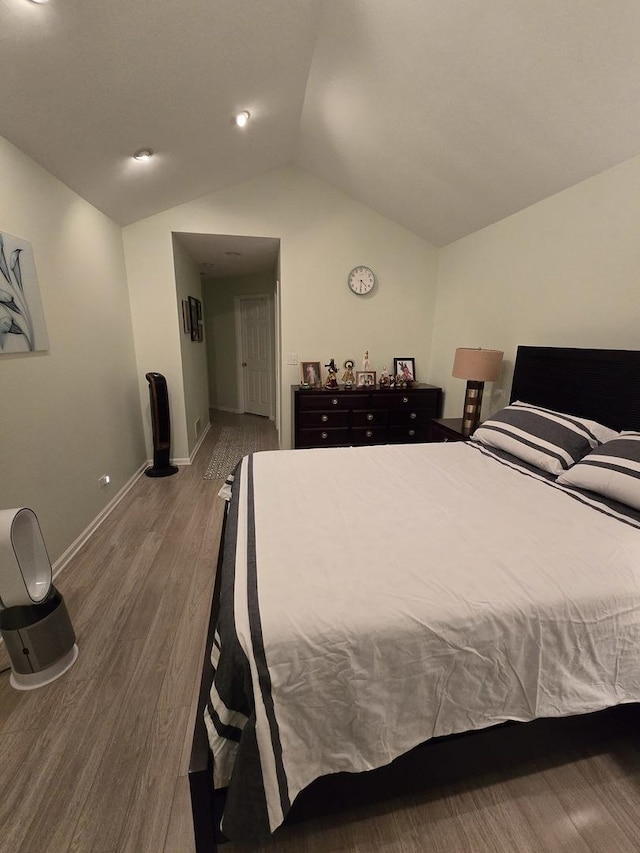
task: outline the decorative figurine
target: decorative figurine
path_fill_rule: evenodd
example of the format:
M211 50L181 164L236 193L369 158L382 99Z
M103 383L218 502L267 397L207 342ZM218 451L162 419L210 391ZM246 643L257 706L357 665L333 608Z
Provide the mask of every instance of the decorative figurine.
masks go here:
M342 380L346 388L351 388L355 381L355 378L353 370L354 366L354 361L351 359L347 359L344 363L345 372L343 375Z
M368 350L364 352L363 363L362 369L364 373L370 370L369 351L368 353Z
M380 375L379 384L381 388L385 387L389 387L390 383L390 379L387 368L384 366Z
M324 365L328 371L328 376L325 382L324 387L327 389L334 389L338 388L338 384L336 376L337 370L334 359L332 358L329 363Z

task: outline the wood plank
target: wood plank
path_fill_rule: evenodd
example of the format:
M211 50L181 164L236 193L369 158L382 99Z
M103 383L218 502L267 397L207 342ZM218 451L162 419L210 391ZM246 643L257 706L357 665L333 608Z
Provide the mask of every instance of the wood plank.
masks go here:
M191 805L188 778L182 774L175 781L174 793L164 849L164 853L195 853L195 848L191 810Z

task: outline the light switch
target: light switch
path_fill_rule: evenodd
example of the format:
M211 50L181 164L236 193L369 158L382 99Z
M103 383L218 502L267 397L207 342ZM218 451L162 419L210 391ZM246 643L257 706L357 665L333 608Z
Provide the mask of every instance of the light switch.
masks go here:
M295 365L299 363L298 362L297 353L293 352L291 352L287 354L287 364L291 365Z

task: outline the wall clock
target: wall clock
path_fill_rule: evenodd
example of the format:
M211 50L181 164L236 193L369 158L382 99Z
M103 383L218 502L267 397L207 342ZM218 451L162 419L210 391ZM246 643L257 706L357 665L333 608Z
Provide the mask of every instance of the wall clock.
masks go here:
M349 287L354 294L359 295L365 295L371 292L375 284L375 276L370 268L361 265L356 267L349 273L348 280Z

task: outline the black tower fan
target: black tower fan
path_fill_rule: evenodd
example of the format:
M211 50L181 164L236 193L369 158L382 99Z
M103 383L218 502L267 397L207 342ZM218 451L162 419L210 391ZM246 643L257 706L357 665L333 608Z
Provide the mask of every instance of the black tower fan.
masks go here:
M167 386L165 377L158 373L152 372L144 375L149 384L150 404L152 420L153 442L154 447L153 466L146 469L145 474L150 477L164 477L177 473L178 468L170 464L170 419Z

